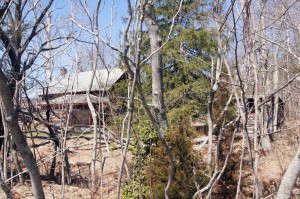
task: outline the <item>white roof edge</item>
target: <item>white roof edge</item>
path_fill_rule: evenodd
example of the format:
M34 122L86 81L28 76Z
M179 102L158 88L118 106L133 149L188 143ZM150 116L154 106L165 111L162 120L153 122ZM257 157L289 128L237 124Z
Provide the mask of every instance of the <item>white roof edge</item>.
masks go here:
M78 92L87 91L89 86L91 82L91 79L93 76L94 71L87 71L83 72L78 73L65 75L64 77L60 76L50 83L48 94L56 94ZM101 90L99 91L109 90L111 87L113 85L119 80L124 73L123 69L117 68L114 68L110 69L100 69L95 72L94 78L91 86L91 90L94 91Z

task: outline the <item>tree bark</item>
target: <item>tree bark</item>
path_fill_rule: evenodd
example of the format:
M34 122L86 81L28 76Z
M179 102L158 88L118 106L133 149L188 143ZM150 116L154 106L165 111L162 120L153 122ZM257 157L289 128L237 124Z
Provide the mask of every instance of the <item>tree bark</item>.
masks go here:
M217 40L218 44L216 58L216 64L215 66L214 59L212 59L211 66L211 76L210 89L208 103L207 124L208 122L208 138L209 142L208 153L208 160L207 162L209 169L212 169L213 140L213 135L215 131L215 127L216 125L214 121L213 108L213 102L215 95L219 88L219 84L221 76L223 56L223 49L221 37L222 31L222 25L220 22L224 20L222 19L221 18L221 14L223 3L219 2L220 1L216 1L214 2L213 11L213 15L215 19L216 25L216 30L218 30L217 35ZM216 67L215 71L214 67Z
M298 151L294 158L290 164L282 179L279 189L277 194L276 199L287 199L291 198L292 190L293 189L295 185L297 180L300 173L300 146L298 150Z
M98 135L97 126L97 114L90 97L90 93L94 79L95 79L95 75L97 68L98 64L99 48L100 43L99 34L99 24L98 19L101 2L101 0L98 0L97 3L95 14L95 30L94 28L95 51L93 55L93 62L92 60L93 72L86 93L87 98L87 102L90 112L92 116L93 126L93 136L94 134L93 143L92 157L91 164L91 174L92 188L95 189L96 187L96 167L98 148L97 149L98 142L98 138L97 133Z
M148 5L146 8L145 21L148 29L148 33L150 38L150 41L151 53L156 52L151 56L152 76L152 103L154 107L156 118L162 128L164 129L168 128L167 116L166 115L164 103L163 88L163 67L162 58L161 41L162 43L161 38L159 34L159 28L157 23L156 22L154 14L154 10L153 5Z
M163 132L168 128L167 116L166 115L164 103L163 78L163 66L162 59L161 38L159 34L159 27L156 21L154 8L153 4L146 5L145 19L146 25L148 29L148 34L150 38L150 45L152 56L151 55L152 77L152 101L154 108L155 118L151 118L151 113L146 110L147 114L151 120L153 125L154 125L161 141L169 157L170 161L170 168L168 181L165 190L165 198L168 199L169 197L169 191L171 187L173 179L175 166L175 159L168 144L165 139ZM137 85L139 93L142 99L144 109L148 109L148 107L145 103L145 101L142 96L143 94L139 82Z
M46 95L45 93L47 106L46 109L46 120L48 123L50 122L51 108L49 101L48 95L50 82L52 81L52 73L54 69L53 65L53 61L51 60L52 56L52 55L51 51L47 51L45 54L48 63L47 64L45 70L46 68ZM48 130L51 138L55 138L55 139L52 144L52 150L53 148L52 155L52 160L50 170L48 177L50 180L56 180L55 175L56 166L56 162L57 148L60 148L59 143L55 130L49 125L47 125ZM46 36L46 41L48 41L47 46L48 50L49 49L53 48L50 42L51 38L51 26L52 28L51 21L51 16L50 12L46 12L46 16L45 14L47 27L45 30Z
M39 199L43 199L45 198L42 186L39 170L37 163L32 153L20 128L18 123L17 112L14 108L13 99L12 99L7 79L1 69L0 72L0 87L1 99L4 107L5 113L4 113L7 124L8 129L12 136L13 140L17 147L18 151L21 155L26 165L29 172L32 184L33 192L35 198Z
M5 192L7 198L10 199L14 199L14 198L13 194L9 188L1 178L0 181L0 185L1 189Z
M261 198L262 194L261 186L258 167L259 167L258 140L258 119L259 114L258 99L259 98L258 93L258 82L259 84L258 75L259 70L257 64L257 59L255 45L256 42L255 37L254 23L253 10L250 0L240 0L240 2L243 7L243 16L244 24L243 29L244 33L244 46L246 53L246 63L250 69L252 69L254 76L254 102L255 112L254 135L254 141L253 145L254 151L254 164L252 163L253 170L254 174L254 198Z
M4 133L4 127L1 115L2 115L1 110L0 108L0 151L1 149L3 144L4 138L3 139Z

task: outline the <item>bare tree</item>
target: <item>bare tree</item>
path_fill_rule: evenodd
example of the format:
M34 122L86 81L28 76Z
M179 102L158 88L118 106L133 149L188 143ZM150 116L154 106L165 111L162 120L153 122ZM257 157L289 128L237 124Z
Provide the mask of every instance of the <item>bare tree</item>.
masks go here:
M32 54L28 53L29 57L24 60L24 56L27 54L26 52L34 38L38 35L41 30L40 25L46 14L53 2L53 0L48 1L40 13L36 20L33 20L31 28L26 30L28 34L24 34L25 27L26 27L24 19L28 16L28 13L36 9L37 4L32 4L32 7L26 4L29 2L18 0L11 5L11 1L5 1L3 7L1 7L0 16L2 20L8 16L10 23L8 27L2 26L0 30L1 34L0 39L5 50L3 56L1 64L0 79L1 84L0 88L1 92L1 98L5 117L10 134L11 133L13 140L17 147L19 152L24 159L24 161L27 167L32 181L33 193L36 198L44 198L44 195L39 172L35 159L18 124L18 110L15 108L19 105L13 102L18 102L19 84L23 73L33 65L41 51L45 51L46 50L45 46L47 42L42 45L40 49ZM5 66L3 64L3 59L7 54L10 64L9 75L5 71ZM10 35L8 30L12 30L13 34ZM29 6L31 9L26 11Z
M300 171L300 148L299 148L294 158L290 164L281 181L278 192L276 196L277 199L286 199L291 198L292 192L293 189L296 183L296 181L298 178Z
M221 34L222 28L221 19L222 7L223 7L222 3L216 1L214 2L213 11L213 17L215 21L216 25L217 35L217 40L218 44L216 58L216 67L214 62L214 58L212 58L211 70L210 79L211 77L210 90L208 100L208 111L207 115L208 129L208 139L209 145L208 150L208 161L207 163L209 168L213 167L212 166L212 157L213 151L212 153L213 143L213 136L216 126L216 124L214 124L213 107L213 102L214 98L219 86L220 81L223 62L223 49L222 45Z

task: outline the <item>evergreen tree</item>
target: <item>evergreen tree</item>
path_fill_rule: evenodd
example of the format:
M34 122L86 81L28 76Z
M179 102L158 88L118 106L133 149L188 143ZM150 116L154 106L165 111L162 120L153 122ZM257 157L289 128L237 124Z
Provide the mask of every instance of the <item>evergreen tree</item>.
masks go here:
M171 124L183 116L190 115L197 118L201 115L206 113L207 94L209 90L209 74L211 62L211 58L216 52L217 42L215 38L215 31L208 28L209 21L207 17L209 15L201 9L203 5L196 1L184 1L181 12L175 20L173 30L170 36L170 40L167 45L163 48L164 78L165 103L169 118ZM160 27L159 32L163 40L163 42L167 40L172 22L172 18L178 10L180 0L173 0L161 1L156 1L156 6L155 13ZM151 90L151 79L150 66L144 66L144 87L146 92ZM149 40L145 37L145 52L149 45Z
M207 13L200 9L203 7L196 1L184 1L181 12L175 20L172 33L168 36L173 18L179 7L179 1L175 0L159 1L155 2L155 8L154 13L159 26L159 32L163 43L170 37L168 43L163 49L163 70L165 101L170 128L168 132L167 138L172 147L172 152L175 156L176 161L175 176L170 192L170 198L189 198L196 190L194 181L202 181L205 179L200 176L194 176L193 167L199 159L192 152L190 139L194 136L190 126L190 119L204 115L206 111L207 94L209 90L209 69L211 62L211 57L215 55L217 43L214 30L210 30L206 24L208 24ZM138 111L134 127L134 144L132 148L133 156L133 174L131 180L126 182L123 188L123 194L124 198L162 198L164 195L164 190L168 177L167 173L169 164L168 158L155 133L150 129L146 117L142 116L143 112ZM151 95L151 66L147 62L143 67L142 79L144 92L150 99ZM144 33L143 44L143 53L147 56L150 52L148 35Z

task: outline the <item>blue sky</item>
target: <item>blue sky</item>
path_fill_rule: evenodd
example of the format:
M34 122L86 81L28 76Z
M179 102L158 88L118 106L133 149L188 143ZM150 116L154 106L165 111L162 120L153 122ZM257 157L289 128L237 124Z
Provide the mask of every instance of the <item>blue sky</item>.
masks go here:
M99 17L99 24L100 34L103 38L107 39L112 31L112 44L116 47L120 47L120 31L122 31L126 25L122 22L122 18L127 17L127 0L102 0L100 12ZM62 28L61 32L67 31L67 27L72 23L70 19L71 11L76 20L81 24L87 23L87 18L83 11L78 9L74 4L76 1L78 4L78 0L64 0L60 1L58 0L53 3L51 8L53 11L53 23L60 23L60 27ZM56 59L56 65L63 66L71 66L72 65L71 61L72 57L64 55L60 58ZM86 0L86 1L90 14L93 14L96 7L97 0ZM90 40L89 38L93 38L91 34L83 31L81 39ZM80 51L85 51L85 48L91 49L89 45L85 45L82 49L76 49ZM111 20L111 15L113 18L113 25L111 30L110 26ZM63 22L59 22L59 18L64 18ZM72 49L70 48L69 53L71 54ZM111 9L113 1L113 11ZM77 26L74 24L73 28ZM77 47L82 45L78 44ZM43 0L46 2L48 0ZM88 27L85 28L89 29Z
M115 17L115 21L113 27L113 35L114 39L117 39L119 36L119 30L125 29L124 28L125 24L122 23L122 17L126 17L127 15L127 1L125 0L115 0L114 2L113 15L114 19ZM105 27L106 26L109 24L111 17L111 5L112 1L110 0L106 0L104 4L103 10L100 14L100 23L101 25L101 21Z
M125 0L102 0L101 5L101 11L99 15L100 33L103 37L108 36L109 36L110 28L109 26L111 22L111 15L113 18L113 26L112 31L113 41L118 41L120 31L124 28L125 24L122 23L122 19L123 17L127 17L127 1ZM77 2L77 0L64 0L60 1L57 1L53 4L52 9L61 8L61 9L55 11L57 16L63 16L67 17L70 13L72 8L70 5L75 2ZM97 0L86 0L89 9L92 14L96 6ZM73 13L79 15L84 13ZM111 10L112 4L113 2L113 10Z

